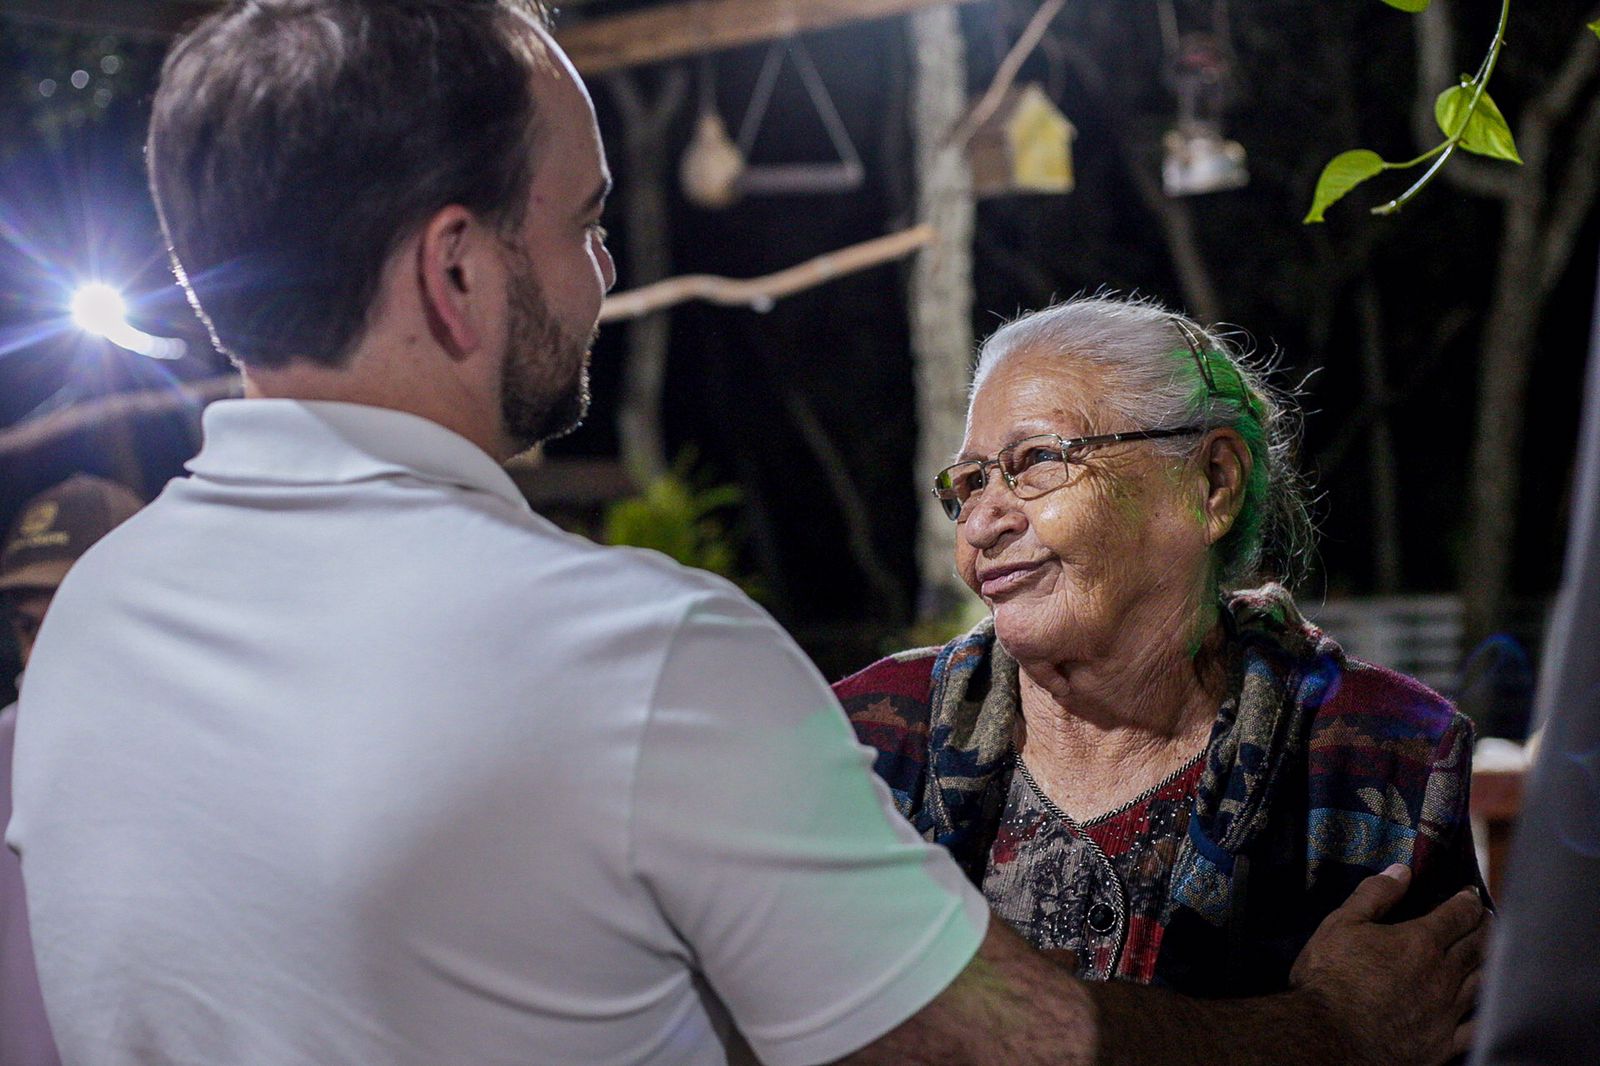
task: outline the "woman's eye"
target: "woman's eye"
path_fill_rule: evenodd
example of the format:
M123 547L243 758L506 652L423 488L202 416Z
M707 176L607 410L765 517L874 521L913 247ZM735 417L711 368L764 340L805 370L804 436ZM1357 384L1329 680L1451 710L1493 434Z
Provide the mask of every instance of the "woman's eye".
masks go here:
M1064 456L1060 448L1031 447L1020 453L1016 460L1018 471L1026 470L1041 463L1056 462L1064 461Z

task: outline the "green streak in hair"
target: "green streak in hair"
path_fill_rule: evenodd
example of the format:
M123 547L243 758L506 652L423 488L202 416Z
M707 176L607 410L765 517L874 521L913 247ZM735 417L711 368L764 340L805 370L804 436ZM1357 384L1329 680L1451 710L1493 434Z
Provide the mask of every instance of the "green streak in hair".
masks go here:
M1252 458L1252 466L1246 485L1245 495L1232 527L1218 543L1219 557L1230 560L1250 555L1260 547L1268 489L1268 440L1258 412L1261 406L1232 360L1216 350L1208 349L1199 353L1216 386L1216 397L1232 408L1232 415L1225 424L1240 435ZM1186 377L1194 380L1195 390L1190 400L1191 407L1204 410L1212 399L1191 350L1186 346L1172 351Z

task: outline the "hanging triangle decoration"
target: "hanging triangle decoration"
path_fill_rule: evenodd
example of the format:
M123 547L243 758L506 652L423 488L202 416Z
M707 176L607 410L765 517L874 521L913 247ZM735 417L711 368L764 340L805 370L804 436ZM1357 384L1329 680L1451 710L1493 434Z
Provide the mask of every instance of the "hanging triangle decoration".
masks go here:
M745 195L799 195L850 192L862 186L866 175L861 160L818 70L802 40L796 37L774 43L770 48L741 125L737 148L745 164L736 184ZM835 161L758 164L748 161L766 115L785 58L791 58L836 154Z

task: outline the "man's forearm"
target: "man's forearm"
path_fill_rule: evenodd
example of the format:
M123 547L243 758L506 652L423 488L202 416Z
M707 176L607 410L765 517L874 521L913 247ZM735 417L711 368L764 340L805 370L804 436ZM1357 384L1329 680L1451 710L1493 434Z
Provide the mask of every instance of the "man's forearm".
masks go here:
M1086 983L1050 963L997 920L976 959L935 1002L886 1037L845 1060L847 1066L944 1064L982 1066L1205 1066L1279 1066L1287 1060L1312 1066L1346 1066L1353 1061L1335 1024L1316 993L1300 991L1246 1000L1192 1000L1163 990L1121 982Z
M1483 907L1472 892L1463 892L1425 917L1393 926L1376 922L1403 895L1410 874L1401 867L1398 875L1368 877L1344 905L1321 924L1291 971L1291 992L1245 1000L1193 1000L1159 989L1119 982L1085 983L1044 957L996 918L975 958L935 1000L891 1032L845 1060L851 1066L950 1064L954 1066L1184 1066L1188 1064L1351 1066L1440 1063L1464 1050L1471 1031L1458 1025L1472 1003L1471 977L1481 962L1486 935Z
M1307 989L1242 1000L1196 1000L1154 988L1118 982L1089 984L1089 993L1095 1007L1096 1052L1092 1060L1098 1066L1213 1066L1219 1062L1235 1066L1279 1066L1288 1061L1305 1066L1348 1066L1358 1060L1318 994Z

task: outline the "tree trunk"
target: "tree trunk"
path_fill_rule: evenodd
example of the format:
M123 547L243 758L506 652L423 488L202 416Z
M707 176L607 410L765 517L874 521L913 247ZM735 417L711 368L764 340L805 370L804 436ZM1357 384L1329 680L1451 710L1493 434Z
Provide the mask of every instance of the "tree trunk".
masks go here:
M668 149L667 136L687 94L688 78L682 67L668 69L653 103L647 103L634 75L618 72L605 79L624 119L624 171L618 176L626 230L625 272L631 288L667 278L671 264L671 236L667 197L673 156ZM619 448L623 467L636 484L645 485L664 474L669 465L661 420L662 396L670 332L670 315L665 310L635 319L627 326L628 346L618 413Z
M1469 555L1464 562L1464 626L1470 648L1503 623L1509 590L1516 521L1523 413L1542 300L1528 288L1540 229L1537 220L1543 203L1541 172L1536 183L1523 180L1507 206L1497 277L1482 346L1477 411L1471 463Z
M1381 594L1392 594L1400 590L1402 572L1398 490L1394 447L1390 421L1389 390L1384 360L1381 308L1377 289L1369 277L1360 290L1361 354L1364 391L1376 411L1368 437L1369 484L1372 513L1372 540L1375 590Z
M919 618L932 619L949 612L966 594L953 572L956 528L927 497L931 476L946 464L961 442L974 345L972 257L975 211L971 173L963 151L946 143L967 105L965 46L956 9L947 7L918 12L910 18L913 64L911 115L915 153L919 221L933 224L939 236L917 256L910 284L910 327L917 399L918 432L914 478L920 507L918 528Z
M1185 309L1192 317L1209 327L1224 319L1211 272L1204 259L1194 227L1193 213L1187 201L1166 195L1156 175L1158 163L1141 156L1119 131L1114 136L1122 152L1125 164L1145 205L1158 220L1184 295Z
M1584 91L1600 69L1593 41L1578 40L1543 92L1526 105L1515 136L1524 165L1513 168L1472 159L1454 160L1445 172L1451 180L1475 192L1504 199L1504 226L1493 291L1484 328L1471 465L1468 556L1462 562L1465 637L1468 649L1505 624L1512 579L1524 410L1542 311L1565 269L1600 184L1600 99ZM1454 52L1448 22L1437 12L1419 22L1419 52L1424 70L1438 70ZM1555 136L1575 126L1575 136Z

